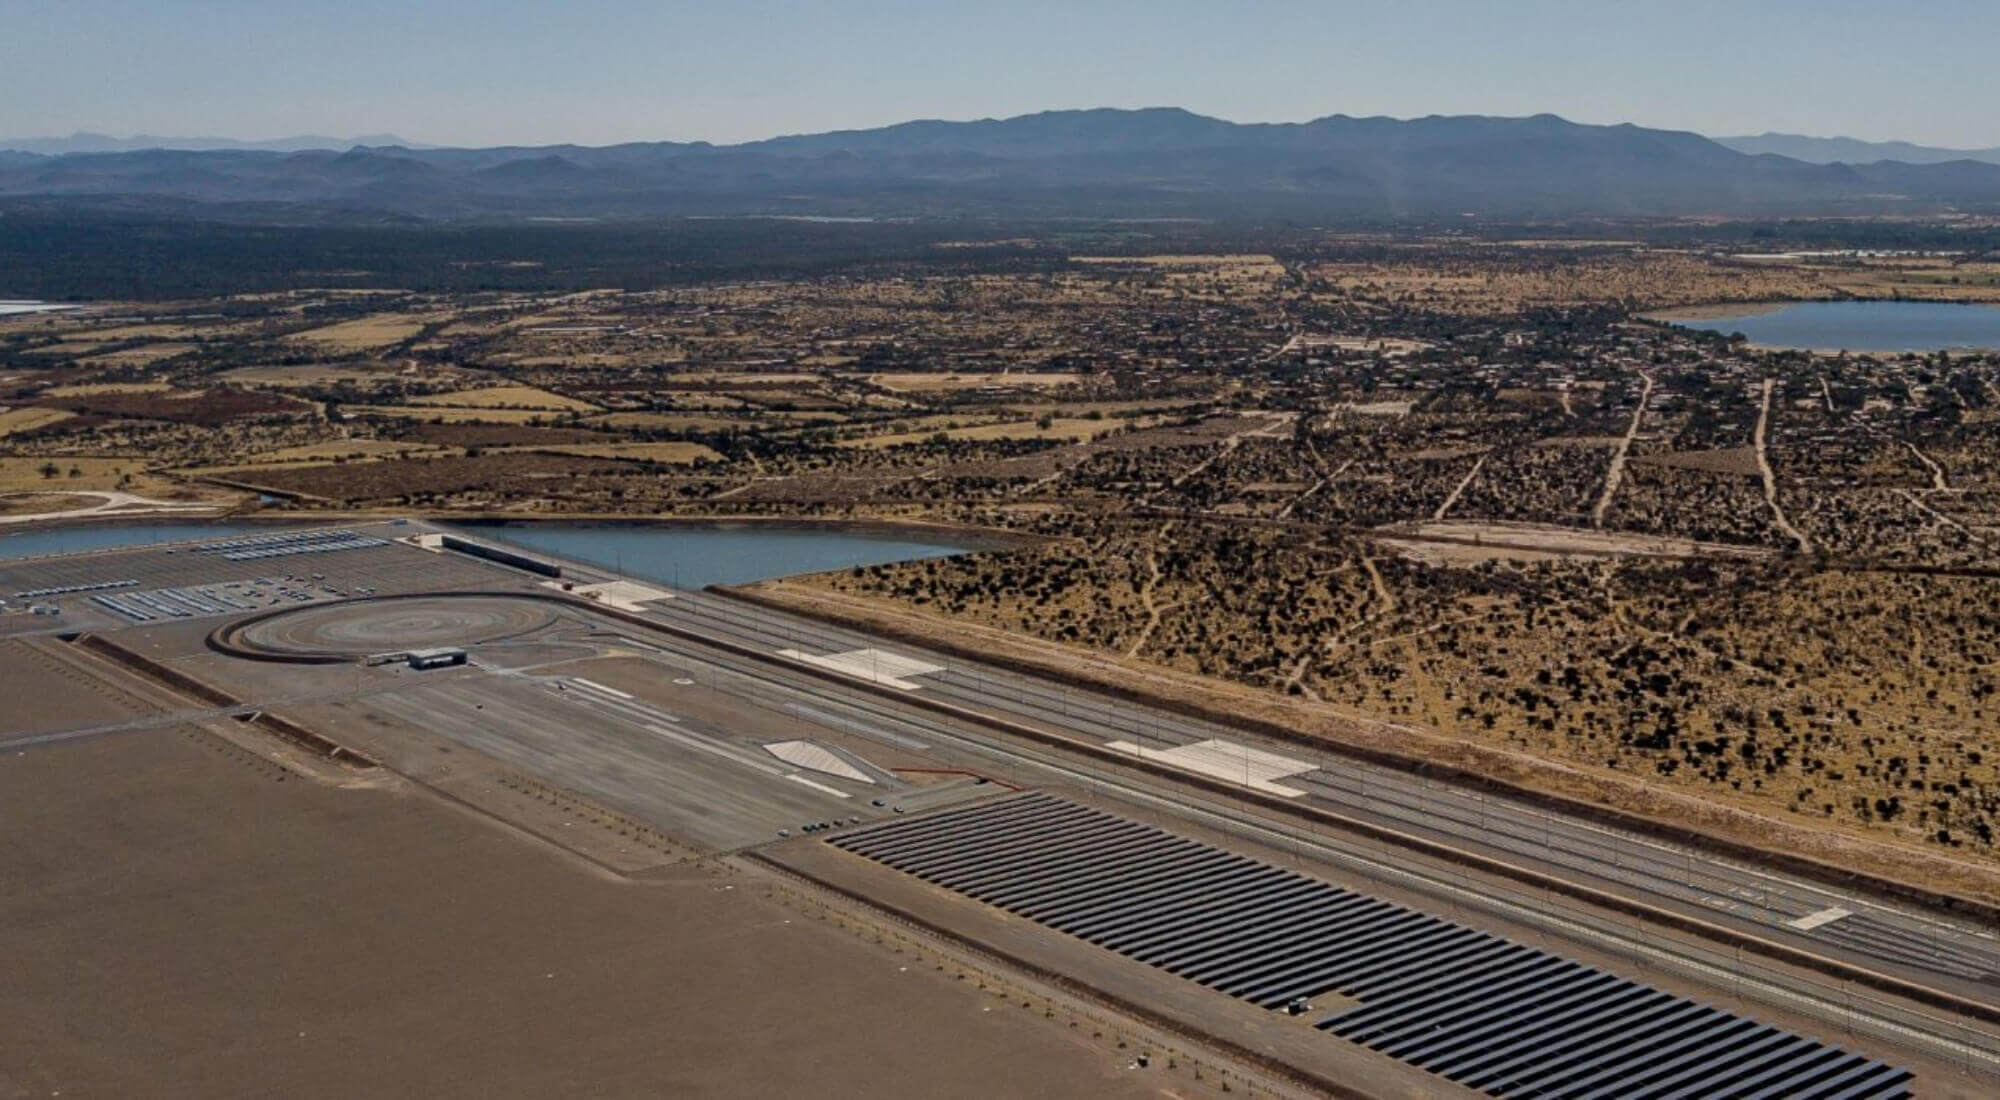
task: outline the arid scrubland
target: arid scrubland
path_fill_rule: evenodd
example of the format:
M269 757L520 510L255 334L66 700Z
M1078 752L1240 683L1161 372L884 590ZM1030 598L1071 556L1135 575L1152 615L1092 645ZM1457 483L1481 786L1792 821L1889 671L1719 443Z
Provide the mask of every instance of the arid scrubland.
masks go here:
M1092 254L987 272L957 262L795 280L558 295L305 292L108 309L0 321L0 466L9 492L144 485L286 508L917 520L1013 529L1039 538L1026 548L816 577L823 588L1206 676L1726 801L1746 809L1994 858L2000 755L2000 387L1992 354L1824 355L1767 351L1637 317L1659 307L1853 295L1986 297L1988 265L1944 259L1775 258L1603 242L1360 241L1328 237L1270 254Z

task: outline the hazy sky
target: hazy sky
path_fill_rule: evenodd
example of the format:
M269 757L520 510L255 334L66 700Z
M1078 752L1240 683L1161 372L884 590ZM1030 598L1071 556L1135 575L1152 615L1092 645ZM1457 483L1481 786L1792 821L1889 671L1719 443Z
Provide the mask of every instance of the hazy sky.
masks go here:
M629 0L0 0L0 135L15 137L95 132L255 138L392 131L415 141L462 144L742 139L933 117L974 119L1062 107L1174 105L1238 121L1297 121L1328 114L1557 113L1582 122L1633 122L1723 135L1774 130L1963 146L2000 146L2000 83L1993 68L2000 16L1995 0L1388 0L1381 2L1250 0L828 2Z

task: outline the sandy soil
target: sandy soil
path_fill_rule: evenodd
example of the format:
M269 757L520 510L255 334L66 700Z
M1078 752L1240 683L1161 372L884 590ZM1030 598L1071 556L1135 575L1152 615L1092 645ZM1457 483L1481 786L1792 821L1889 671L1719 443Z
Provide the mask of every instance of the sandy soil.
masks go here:
M774 900L748 876L685 868L643 885L617 879L403 787L322 787L203 734L164 730L78 742L0 757L0 818L13 842L0 851L0 934L8 946L7 996L0 998L0 1096L816 1096L1146 1096L1189 1087L1186 1078L1129 1069L1121 1051Z

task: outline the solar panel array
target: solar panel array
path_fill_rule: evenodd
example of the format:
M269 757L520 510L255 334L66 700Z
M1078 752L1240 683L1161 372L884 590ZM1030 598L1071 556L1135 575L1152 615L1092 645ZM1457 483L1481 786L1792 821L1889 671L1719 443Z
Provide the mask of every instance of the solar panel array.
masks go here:
M336 530L254 536L202 544L192 548L194 552L218 554L226 560L237 561L257 560L307 553L323 553L368 548L386 545L385 540L360 535L348 530Z
M1911 1072L1478 931L1052 796L1032 794L857 830L829 839L832 844L1265 1008L1310 1011L1311 1000L1335 995L1353 1002L1313 1022L1324 1031L1494 1096L1659 1098L1702 1097L1887 1098L1909 1096Z
M136 586L139 582L135 578L121 580L83 583L55 586L23 591L16 593L16 598L30 598L109 590Z

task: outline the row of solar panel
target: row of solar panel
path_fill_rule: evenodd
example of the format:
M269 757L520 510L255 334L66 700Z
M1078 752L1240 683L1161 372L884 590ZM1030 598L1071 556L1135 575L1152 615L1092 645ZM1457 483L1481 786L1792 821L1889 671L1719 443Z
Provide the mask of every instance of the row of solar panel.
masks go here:
M831 838L830 843L1263 1007L1308 1011L1311 999L1332 994L1361 1001L1316 1021L1321 1029L1498 1097L1895 1097L1908 1095L1910 1072L1641 985L1538 950L1045 794L1032 793L978 806L892 822Z
M16 598L30 598L107 590L136 586L139 582L135 579L122 579L122 580L94 582L59 586L16 592Z
M232 551L221 554L224 559L234 561L256 560L300 554L334 552L375 547L384 545L383 540L358 536L322 540L277 546Z
M190 549L198 553L221 553L240 550L275 548L321 541L357 537L353 531L345 529L337 529L257 535L198 544Z
M165 588L151 591L92 596L94 602L141 623L161 617L178 618L223 614L231 610L249 610L262 605L242 603L217 590L197 588Z

